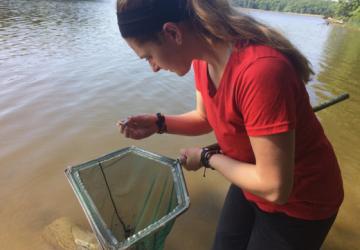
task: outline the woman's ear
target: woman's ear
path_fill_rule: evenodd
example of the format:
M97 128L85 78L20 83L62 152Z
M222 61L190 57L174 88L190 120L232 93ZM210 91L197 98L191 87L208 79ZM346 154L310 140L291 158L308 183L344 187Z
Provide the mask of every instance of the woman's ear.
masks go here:
M182 32L177 24L170 22L168 22L163 25L163 31L166 38L170 40L175 42L176 44L181 45L182 43Z

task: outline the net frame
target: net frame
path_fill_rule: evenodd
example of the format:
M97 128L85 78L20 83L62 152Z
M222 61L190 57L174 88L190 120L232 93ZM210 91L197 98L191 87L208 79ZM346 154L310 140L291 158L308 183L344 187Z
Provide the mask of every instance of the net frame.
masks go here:
M155 154L140 148L133 146L121 149L84 163L66 168L65 170L65 174L79 202L102 249L117 250L129 249L132 246L137 242L149 235L159 230L163 227L172 222L189 208L190 204L190 200L180 162L162 155ZM177 206L167 214L155 222L147 226L143 229L134 234L131 235L122 241L118 241L114 234L107 226L86 188L83 184L80 175L79 171L89 168L99 167L99 163L123 157L131 153L150 160L155 161L165 167L170 167L175 187L177 202Z

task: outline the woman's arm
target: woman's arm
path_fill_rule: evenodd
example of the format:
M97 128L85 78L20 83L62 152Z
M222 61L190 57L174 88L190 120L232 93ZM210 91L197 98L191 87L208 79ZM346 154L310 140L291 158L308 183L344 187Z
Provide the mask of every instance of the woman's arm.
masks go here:
M190 135L199 135L206 134L212 131L212 129L207 120L205 110L200 92L196 90L196 109L190 112L184 114L178 115L166 115L166 119L167 133L173 134Z
M215 155L210 158L210 165L216 169L230 181L244 190L254 194L274 203L281 204L286 203L289 196L292 190L293 182L294 158L294 130L289 132L268 136L250 137L250 141L255 155L256 164L250 164L237 161L222 155Z
M294 160L294 151L295 131L293 130L288 132L284 133L267 136L250 137L250 141L255 155L256 164L251 164L235 160L227 156L219 154L213 155L210 159L209 164L224 176L228 180L242 189L266 200L278 204L285 204L292 190L293 184ZM189 170L196 170L201 167L199 164L201 149L197 148L187 149L182 151L182 155L186 160L185 167Z
M166 115L165 118L167 133L173 134L188 135L200 135L208 133L212 131L212 129L207 121L205 109L202 100L201 94L196 90L196 109L190 112L184 114L178 115ZM158 128L156 124L157 118L158 117L154 114L150 115L144 115L130 116L127 120L118 122L117 125L120 129L120 132L129 138L136 139L142 139L150 136L157 132Z

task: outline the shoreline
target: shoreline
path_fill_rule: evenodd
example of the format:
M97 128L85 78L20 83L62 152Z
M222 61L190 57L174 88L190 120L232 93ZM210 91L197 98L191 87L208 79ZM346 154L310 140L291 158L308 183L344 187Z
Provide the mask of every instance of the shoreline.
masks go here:
M324 16L325 15L315 14L302 13L292 12L279 11L273 10L265 10L261 9L247 8L237 6L235 7L243 11L254 11L265 12L278 13L282 13L292 15L304 16L315 17L319 17L325 19Z
M359 30L360 28L358 25L355 25L350 22L345 21L341 19L337 19L332 17L327 17L323 15L313 14L302 13L290 12L278 11L272 10L268 10L249 8L245 8L236 6L236 8L243 12L247 14L251 11L262 12L275 13L280 14L284 14L296 16L300 16L317 17L323 19L327 25L331 25L329 24L336 25L340 25L338 26L353 28Z
M337 24L344 25L347 23L345 22L344 21L340 19L337 19L330 17L325 18L324 16L324 20L325 20L330 23L333 24Z

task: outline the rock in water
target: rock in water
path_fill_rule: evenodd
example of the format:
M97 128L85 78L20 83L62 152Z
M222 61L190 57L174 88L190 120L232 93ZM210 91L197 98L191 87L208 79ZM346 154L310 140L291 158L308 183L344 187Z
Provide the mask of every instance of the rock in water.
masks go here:
M83 230L80 228L76 226L72 228L72 232L74 240L78 250L95 250L100 249L95 236L94 234L88 231Z
M47 226L45 228L43 232L43 238L49 243L55 247L59 249L70 250L96 250L100 248L97 242L96 238L94 234L86 230L84 230L77 225L72 222L69 218L65 217L60 217L62 218L57 219Z

